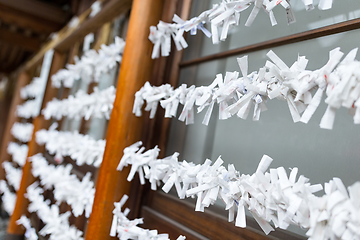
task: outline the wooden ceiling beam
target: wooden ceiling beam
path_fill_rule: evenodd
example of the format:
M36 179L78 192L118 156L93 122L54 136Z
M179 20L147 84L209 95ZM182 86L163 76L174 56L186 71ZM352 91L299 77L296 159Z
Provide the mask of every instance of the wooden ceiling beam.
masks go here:
M57 50L61 52L68 50L73 43L77 40L82 39L88 34L95 31L101 27L105 23L110 21L122 13L126 12L131 6L133 0L111 0L106 4L98 14L91 18L89 18L81 24L81 26L77 28L74 32L67 37L62 40L55 48Z
M4 28L0 28L0 40L1 40L8 43L13 45L17 45L25 49L26 50L31 51L33 52L38 51L41 46L41 42L39 39L35 38L27 37L23 34L18 33L16 32L12 32Z
M76 28L69 28L69 26L66 26L58 32L58 37L52 40L47 43L38 51L36 55L31 58L23 67L22 65L23 70L27 71L40 62L46 52L50 49L55 49L60 52L67 51L74 42L78 41L82 41L87 34L97 30L101 26L106 23L110 21L121 14L126 13L130 8L133 0L99 0L105 2L106 2L101 10L98 14L91 18L88 17L92 9L87 10L79 16L79 26Z
M68 20L69 14L65 11L58 7L53 6L39 1L31 0L0 0L0 8L5 7L9 7L16 10L20 11L24 13L30 14L34 16L37 16L45 20L63 24L64 23Z
M30 15L32 14L22 13L21 11L5 6L1 6L1 2L0 5L0 17L1 21L7 24L14 24L19 27L23 29L29 29L37 33L42 33L49 34L58 30L60 29L63 24L58 23L51 21L46 21L36 16Z

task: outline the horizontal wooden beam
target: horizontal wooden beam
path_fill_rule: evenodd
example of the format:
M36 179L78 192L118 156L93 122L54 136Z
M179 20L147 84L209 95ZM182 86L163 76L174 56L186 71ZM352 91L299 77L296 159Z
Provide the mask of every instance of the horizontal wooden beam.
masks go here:
M24 13L20 11L7 6L2 6L0 3L0 20L4 23L5 23L9 25L14 25L20 28L25 29L29 29L34 32L38 33L42 33L49 34L57 31L65 24L63 23L58 23L50 21L47 21L39 17L30 14Z
M9 30L4 28L0 28L0 40L1 40L13 45L17 45L29 51L33 52L38 51L41 45L41 41L37 38L27 37L23 34L18 33L16 32L12 32Z
M95 31L101 27L105 23L110 21L122 13L124 13L130 9L133 0L111 0L103 7L102 11L93 17L88 19L79 27L71 34L67 37L62 40L55 48L57 50L61 52L69 49L73 44L76 40L83 39L87 34Z
M79 26L76 28L70 28L66 26L58 32L58 37L44 45L38 53L23 66L23 70L27 71L33 68L37 64L41 61L45 53L50 49L55 49L59 51L59 52L68 50L75 42L80 40L89 33L94 31L98 29L102 25L107 22L110 21L121 14L124 13L130 9L133 0L109 0L106 4L98 14L91 18L88 17L92 9L87 10L79 16Z
M221 59L228 57L247 53L276 47L288 44L304 41L317 38L331 35L343 32L354 30L360 28L360 18L356 18L358 19L350 20L328 26L315 29L291 35L267 41L247 46L218 53L202 57L196 58L188 61L180 62L180 68L192 66L198 64L216 60Z
M31 0L0 0L0 9L4 6L10 7L16 10L18 10L24 13L30 14L34 16L37 16L45 20L60 23L64 23L68 20L69 14L65 11L58 7L53 6L39 1Z

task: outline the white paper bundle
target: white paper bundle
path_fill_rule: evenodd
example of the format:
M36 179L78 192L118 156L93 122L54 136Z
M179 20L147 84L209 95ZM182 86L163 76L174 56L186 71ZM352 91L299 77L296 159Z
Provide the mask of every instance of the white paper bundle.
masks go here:
M49 240L83 240L83 232L79 230L75 227L69 225L70 212L66 212L61 214L60 215L59 208L56 204L50 205L50 203L47 199L45 202L43 195L42 196L43 190L38 187L38 183L36 182L27 188L27 192L25 196L29 199L30 203L28 206L28 212L35 212L45 225L39 232L39 235L43 236L50 235Z
M14 167L12 163L5 161L2 165L5 170L6 174L6 178L8 182L11 186L13 186L16 191L18 190L20 185L22 174L22 169Z
M15 162L20 166L22 167L25 164L28 153L28 145L26 144L19 145L19 144L12 142L10 142L8 146L7 151L12 157L13 162Z
M88 121L91 117L100 118L104 118L109 119L113 107L113 103L115 99L115 94L116 90L112 85L108 88L103 90L99 90L96 86L94 89L94 93L88 94L83 90L79 90L74 96L70 95L67 99L59 100L55 98L47 103L46 107L42 111L42 113L46 119L54 118L58 120L64 117L71 118L79 119L83 117Z
M212 37L213 44L219 43L219 40L225 41L228 35L229 30L234 26L239 25L240 21L240 14L245 10L249 8L252 9L245 23L245 26L250 27L260 10L261 8L267 14L269 15L271 25L273 26L277 24L273 11L274 8L280 5L284 8L288 24L296 22L296 20L290 4L288 0L230 0L226 1L222 1L218 4L214 4L212 8L203 12L198 16L186 21L175 15L174 15L172 24L160 21L157 26L150 26L150 32L149 39L154 45L152 54L152 58L158 58L161 51L161 56L169 56L171 49L171 40L172 38L178 51L188 46L183 36L185 32L190 32L191 35L196 35L198 30L202 31L207 37ZM332 8L332 0L321 0L318 6L319 10L326 10ZM315 8L312 0L303 0L306 10L311 10ZM211 28L211 34L204 26L204 24L210 24Z
M41 108L42 99L40 98L34 98L36 99L28 100L21 105L18 105L16 110L16 114L19 118L20 117L27 119L36 117L39 113L39 109Z
M63 157L70 156L79 166L85 164L94 166L99 167L102 161L106 140L95 140L89 136L80 134L77 132L59 131L50 128L49 130L42 129L36 133L36 142L40 145L45 145L45 147L50 154L55 154L55 160L59 163L63 161Z
M30 141L31 139L34 127L33 124L29 123L23 123L15 122L11 129L11 134L17 139L25 143Z
M15 206L16 200L16 194L10 191L7 184L5 180L0 180L0 193L3 193L2 198L4 210L10 215L12 215Z
M94 198L95 190L93 181L91 179L91 173L86 174L80 182L76 175L70 173L72 169L71 163L65 166L61 165L56 166L52 165L49 165L47 161L40 153L31 157L30 160L32 163L32 172L35 177L39 177L43 186L47 189L53 189L54 197L58 203L65 202L71 206L74 216L77 217L81 215L85 212L85 216L89 217L91 212Z
M183 109L179 117L180 120L190 124L194 122L194 113L195 107L199 113L207 108L203 124L208 124L215 103L219 104L219 119L226 119L234 115L246 120L253 105L254 107L253 120L259 120L261 112L267 110L265 102L269 100L276 99L287 101L293 121L307 123L311 118L321 101L324 91L327 96L324 103L328 104L328 108L323 117L320 124L320 128L332 129L334 121L336 108L344 107L355 110L354 123L360 124L360 80L360 62L355 59L357 49L352 50L341 62L343 53L337 48L330 51L328 63L321 68L313 71L305 70L308 60L304 57L298 57L297 61L289 67L271 50L267 54L269 59L263 68L248 74L248 65L247 56L237 59L242 76L239 78L239 72L226 72L225 76L219 73L210 85L197 87L184 84L174 90L168 83L159 87L154 87L147 83L135 94L133 113L137 116L141 116L142 105L146 102L145 111L150 111L150 118L154 117L158 105L165 109L165 117L175 117L178 109L179 103L183 105Z
M122 58L122 54L124 50L125 44L124 40L118 37L115 37L115 43L108 45L110 46L102 45L98 52L92 49L85 52L81 59L75 56L75 64L67 64L65 69L61 69L51 77L52 85L57 88L61 88L62 83L65 88L72 88L74 81L81 79L86 82L91 82L93 81L98 82L102 73L107 73L116 66L117 63L121 62Z
M121 170L124 166L131 165L131 171L127 180L131 181L135 172L139 173L140 181L144 184L144 178L149 180L154 191L163 181L162 191L168 192L175 185L179 198L192 197L197 197L195 211L201 211L213 204L219 197L226 205L226 210L229 210L229 221L235 221L235 225L239 227L246 227L245 208L247 208L266 234L274 230L270 222L277 228L286 229L290 225L295 225L308 229L307 236L311 239L360 239L360 220L359 216L360 204L358 200L360 195L360 182L355 183L347 189L338 177L325 184L325 194L319 198L313 194L323 189L321 184L310 185L309 179L301 175L297 178L298 168L293 168L288 175L283 167L267 170L273 160L268 156L264 155L259 164L254 174L250 175L240 174L231 163L227 169L222 166L223 162L220 156L214 163L208 159L202 164L195 165L194 163L184 161L179 162L176 153L169 157L162 159L157 159L159 149L156 147L145 152L140 142L124 149L124 155L119 164L118 170Z
M143 223L143 218L138 219L130 220L126 217L130 211L127 207L123 213L121 209L129 197L127 195L123 195L122 199L118 202L114 202L115 208L113 211L113 219L111 228L110 232L110 236L114 237L116 236L120 239L129 239L138 240L142 239L157 240L169 240L168 234L159 234L157 230L150 230L141 228L141 227L136 226ZM184 240L187 239L183 236L179 236L176 240Z
M44 86L44 81L42 78L38 77L34 77L31 82L31 83L27 85L20 90L20 95L22 99L33 98L35 98L42 94L43 90L42 89Z
M38 240L38 236L35 229L31 227L31 224L30 219L23 215L22 215L20 219L15 222L19 225L25 226L24 227L26 230L25 235L24 235L27 240Z

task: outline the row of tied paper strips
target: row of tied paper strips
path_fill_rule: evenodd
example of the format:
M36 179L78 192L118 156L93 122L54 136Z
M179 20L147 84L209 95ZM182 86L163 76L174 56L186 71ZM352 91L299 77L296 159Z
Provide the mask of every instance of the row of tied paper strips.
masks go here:
M197 198L195 210L203 212L204 208L214 204L219 197L226 205L225 209L229 211L228 219L230 223L235 220L235 226L246 228L245 208L249 211L266 234L274 230L270 223L271 221L276 228L286 229L292 224L309 230L305 233L311 240L334 239L342 239L347 240L360 239L360 182L356 182L346 190L340 178L335 178L324 185L325 194L319 197L313 194L323 189L321 184L310 185L309 179L301 175L297 178L298 168L292 168L288 176L284 167L267 170L273 160L268 156L263 156L256 170L252 175L242 174L236 170L233 164L229 164L227 169L222 165L223 161L220 156L214 163L208 159L202 164L196 164L186 161L178 162L178 152L163 159L157 159L160 150L156 147L146 151L140 141L124 149L124 154L118 166L118 170L122 170L124 166L132 165L127 180L131 181L137 171L142 184L148 179L154 191L163 182L162 190L167 194L174 185L180 199L187 197Z
M175 15L172 19L174 23L167 23L160 21L157 26L150 26L150 32L149 39L154 45L152 54L152 58L158 58L161 51L161 56L169 56L171 49L171 38L172 38L178 51L188 47L188 45L183 36L185 32L190 32L191 35L196 35L198 30L202 31L208 38L212 37L213 44L219 43L219 40L225 41L228 35L229 30L234 26L240 24L240 14L247 9L253 6L252 10L244 26L250 27L260 10L263 9L265 13L269 15L270 21L272 26L277 24L273 11L274 7L281 5L285 10L288 25L289 24L296 22L295 17L290 4L288 0L230 0L226 1L222 1L218 4L214 4L212 8L203 12L198 16L186 21ZM319 10L327 10L332 8L333 0L320 0L318 6ZM313 0L302 0L307 11L315 9L314 8ZM209 23L211 26L211 32L206 29L204 25Z
M305 57L300 57L289 67L272 51L267 52L267 57L272 61L266 61L265 66L256 71L249 73L247 55L237 59L242 76L241 78L238 72L227 72L224 76L219 73L210 85L197 87L184 84L175 89L168 84L156 87L146 83L135 95L133 112L137 117L142 115L142 107L146 101L145 111L150 111L150 118L154 117L159 103L165 110L165 117L170 118L176 116L179 104L184 105L178 120L185 121L187 125L194 123L194 113L195 107L199 113L207 108L203 124L208 124L215 103L219 104L219 119L227 119L234 115L245 120L248 116L253 104L254 106L253 120L259 120L261 112L267 110L265 103L269 100L277 99L287 101L293 121L298 122L308 123L320 103L325 91L326 95L325 102L328 106L320 122L320 127L326 129L332 129L334 123L336 110L342 107L348 108L355 124L360 124L360 62L355 59L358 49L353 49L342 60L343 54L338 47L329 53L329 60L322 68L312 71L306 69L308 61Z
M83 239L83 232L69 224L69 218L71 214L77 217L83 214L88 218L91 213L95 190L90 173L86 173L81 181L71 172L72 168L71 163L65 166L61 165L56 166L48 163L42 155L38 154L29 158L32 163L32 174L40 179L41 188L38 182L28 187L26 197L30 200L29 212L36 212L45 225L38 233L32 227L29 219L24 216L17 222L26 228L26 239L38 239L38 234L42 236L50 236L50 239ZM43 129L35 133L36 141L39 145L44 145L48 152L55 155L54 159L57 163L61 163L65 157L69 156L78 165L86 164L100 167L105 146L105 140L95 140L88 136L77 132L57 131L55 122L48 130ZM88 120L92 117L109 119L115 96L115 87L110 88L100 91L96 88L92 95L80 91L67 99L61 100L54 99L48 103L46 108L41 111L46 119L54 118L58 120L65 116L69 118L79 118L83 117ZM95 50L90 50L74 65L67 65L67 69L61 70L52 77L52 84L58 87L62 84L66 87L70 87L75 80L83 79L88 80L90 75L94 74L92 79L97 81L102 74L110 70L120 61L124 46L124 42L116 37L115 44L108 46L103 45L97 56ZM143 220L139 219L132 221L121 215L121 212L116 212L118 221L116 231L120 239L168 239L168 234L158 234L156 230L148 231L137 226ZM11 131L22 143L31 140L33 125L16 123ZM9 152L14 153L13 160L24 165L27 155L27 145L19 145L15 143L9 143ZM4 194L4 203L11 215L17 196L11 192L4 180L0 184L0 188ZM7 178L9 183L18 189L21 177L21 170L13 168L11 164L7 162L4 166L7 172ZM21 90L21 95L25 98L36 97L39 86L39 82L36 77L33 82ZM49 200L45 200L43 195L44 189L53 191L56 204L50 204ZM71 207L71 211L61 213L59 207L63 201ZM72 75L72 79L68 79L66 74ZM30 105L22 105L23 109Z
M12 214L15 206L16 198L16 193L19 188L22 174L22 168L25 163L28 152L28 148L27 144L31 139L34 127L31 123L15 122L10 131L13 136L20 143L12 142L8 143L7 151L12 157L12 162L5 161L2 165L5 170L5 177L7 181L4 179L0 180L0 193L2 193L3 206L6 212L10 215ZM50 69L50 67L54 50L49 50L44 56L43 62L39 77L33 78L31 83L24 87L20 91L20 97L26 101L22 105L17 105L16 113L17 117L26 119L35 117L39 114L43 96Z

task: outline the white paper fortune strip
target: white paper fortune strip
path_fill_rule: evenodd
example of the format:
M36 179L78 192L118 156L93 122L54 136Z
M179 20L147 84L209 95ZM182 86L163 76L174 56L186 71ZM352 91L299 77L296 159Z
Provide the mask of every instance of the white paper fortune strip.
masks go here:
M152 58L159 58L159 52L161 52L161 56L168 56L171 50L171 38L172 38L178 51L188 46L183 36L185 32L190 32L191 35L196 35L198 30L202 31L209 39L212 35L212 41L214 45L220 42L218 40L225 41L228 35L228 31L234 26L240 24L240 13L252 6L253 5L252 11L244 25L250 27L252 23L261 9L263 9L269 16L272 27L277 24L273 11L276 6L280 5L284 8L288 24L296 22L295 17L290 4L288 0L229 0L227 1L222 1L218 4L214 4L212 9L204 11L198 16L186 21L181 19L178 15L174 15L172 24L160 21L157 26L150 26L150 32L149 39L154 45L152 54ZM320 0L318 7L321 10L331 9L333 0ZM306 10L310 10L314 9L313 0L303 0ZM211 24L211 34L203 25L207 23Z
M156 147L145 152L140 141L124 149L124 154L117 169L121 171L124 166L131 165L128 181L132 180L137 171L142 185L148 178L154 191L161 182L165 182L161 189L167 193L174 185L180 198L191 197L197 197L195 211L204 211L205 207L214 204L217 198L222 199L226 205L226 210L229 210L229 221L235 221L235 225L239 227L246 227L245 213L244 208L248 209L263 230L267 234L274 228L268 223L272 221L276 228L285 229L291 224L309 229L306 234L311 240L332 239L360 239L360 204L359 200L360 194L360 181L347 188L338 177L325 184L325 194L319 198L313 194L323 189L321 184L310 185L309 179L301 175L296 181L298 168L293 168L288 176L285 169L281 167L266 171L273 160L268 156L264 155L259 164L255 173L251 175L240 174L235 168L233 164L229 164L227 169L222 165L223 161L220 156L214 163L208 159L202 164L197 165L191 162L178 161L178 153L163 159L156 159L160 150ZM237 215L235 219L235 211L237 211Z
M15 162L20 166L22 167L25 164L28 152L28 145L26 144L20 145L16 143L12 142L10 142L8 146L7 151L12 157L13 162Z
M94 166L99 167L102 161L106 140L95 140L90 137L91 136L79 134L78 132L58 131L51 128L48 130L42 129L36 133L36 142L40 145L45 145L47 151L51 154L55 154L55 160L59 163L63 162L63 157L70 156L79 166L85 164Z
M91 173L86 174L80 182L76 175L70 173L72 169L71 163L65 166L61 165L56 166L52 165L49 165L47 161L40 153L29 158L32 163L32 172L34 176L40 178L41 182L45 189L49 189L54 188L54 197L58 203L63 201L70 205L73 213L75 217L80 216L85 210L85 216L89 217L91 212L94 198L95 190L93 181L91 181Z
M133 113L137 116L141 116L141 108L146 100L147 105L144 111L150 111L150 118L154 117L158 104L165 109L165 118L175 117L179 103L184 106L179 119L189 124L194 123L194 107L200 112L207 108L203 124L208 125L215 101L219 106L219 119L226 119L234 115L246 119L253 104L254 106L253 120L259 120L261 112L267 110L265 102L276 98L282 100L287 101L293 121L307 123L317 108L322 99L323 91L328 97L324 100L328 107L320 123L320 128L332 129L336 110L342 106L354 110L354 124L360 124L360 62L355 59L357 48L352 50L340 63L343 54L338 47L330 52L329 60L326 65L316 71L305 70L308 61L305 57L301 57L289 68L273 51L269 51L267 55L271 61L267 61L264 67L249 74L247 56L237 59L243 77L239 77L239 71L227 72L225 76L217 74L215 80L208 86L194 87L188 87L184 84L174 90L168 83L156 88L147 83L135 94ZM316 89L316 94L312 94Z
M20 185L22 174L22 169L18 168L15 168L12 163L5 161L2 165L5 170L6 174L6 178L8 182L11 186L13 186L16 191L18 190Z
M80 79L86 82L90 82L93 81L98 82L102 74L107 73L116 66L117 62L121 62L122 58L122 54L124 50L125 44L124 40L118 37L115 37L115 43L111 44L107 46L103 44L98 52L92 49L85 52L80 60L77 56L75 59L75 64L67 64L65 69L61 69L55 74L51 77L53 87L59 88L63 84L67 88L71 88L74 82Z
M16 198L16 194L10 191L7 184L5 180L0 180L0 193L1 193L4 195L2 196L3 206L6 212L10 215L12 215L15 206Z
M111 228L110 232L110 236L115 237L117 233L118 239L131 239L138 240L143 239L150 240L169 240L169 234L158 234L158 230L150 230L141 228L136 225L143 224L143 218L138 219L130 220L126 217L130 211L127 207L122 213L121 209L129 197L127 195L123 195L122 199L118 202L114 202L115 208L113 211L113 219ZM176 240L184 240L187 239L183 236L179 236Z
M11 129L11 132L14 137L19 140L25 143L30 141L32 136L34 126L30 123L23 123L15 122Z
M43 195L42 196L43 190L38 187L38 183L36 182L27 188L26 197L29 199L30 203L28 206L28 212L35 212L45 225L39 232L39 235L43 236L50 235L50 240L65 240L63 239L72 240L83 240L83 232L79 230L75 227L69 225L69 218L71 214L70 212L66 212L61 215L59 211L59 206L55 204L51 205L47 199L45 202Z
M38 236L35 229L31 227L31 225L30 218L29 220L26 216L22 215L18 221L17 219L16 223L19 225L25 226L24 227L26 230L25 234L25 238L28 240L38 240Z
M79 119L83 117L88 120L92 117L109 119L113 107L113 103L115 99L115 94L116 90L112 85L108 88L103 90L99 90L96 86L93 93L89 94L82 90L79 90L74 96L70 95L67 99L59 100L54 98L54 99L48 102L46 106L42 111L42 113L46 119L54 118L60 120L62 117L75 118Z

